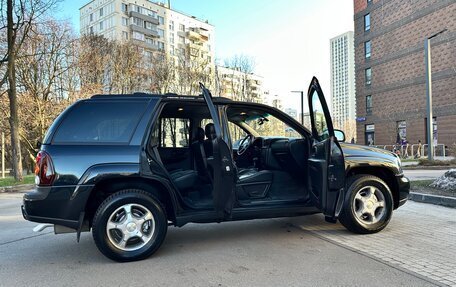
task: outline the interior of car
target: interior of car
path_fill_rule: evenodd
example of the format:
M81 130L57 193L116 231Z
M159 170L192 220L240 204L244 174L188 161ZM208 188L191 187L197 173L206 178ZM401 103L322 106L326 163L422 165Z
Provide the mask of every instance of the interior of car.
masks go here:
M245 207L260 205L269 205L289 203L301 203L309 200L308 185L308 168L307 161L309 153L309 140L305 134L300 134L287 124L280 114L271 114L271 111L255 107L233 104L226 107L226 115L228 120L227 129L235 163L237 168L236 195L236 206ZM156 146L158 157L176 188L178 189L185 204L194 209L213 209L213 168L211 164L213 153L213 141L216 137L214 126L208 108L204 102L193 102L170 102L165 105L160 114L159 120L154 128L150 145Z

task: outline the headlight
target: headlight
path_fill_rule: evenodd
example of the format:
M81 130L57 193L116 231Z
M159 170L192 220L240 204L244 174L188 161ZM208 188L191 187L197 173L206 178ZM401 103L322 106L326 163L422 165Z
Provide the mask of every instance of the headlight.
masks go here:
M397 160L397 163L399 167L399 169L402 173L402 163L401 158L398 154L394 153L393 153L395 156Z

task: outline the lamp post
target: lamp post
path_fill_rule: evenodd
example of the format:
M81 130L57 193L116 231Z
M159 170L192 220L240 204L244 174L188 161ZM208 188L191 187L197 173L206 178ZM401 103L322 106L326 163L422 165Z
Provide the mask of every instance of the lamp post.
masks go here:
M304 127L304 91L290 91L293 93L300 93L301 97L301 123Z
M432 101L432 83L431 50L430 40L446 31L448 29L444 29L426 38L424 42L425 59L426 79L426 87L427 109L427 127L428 149L428 159L433 160L434 155L433 124Z

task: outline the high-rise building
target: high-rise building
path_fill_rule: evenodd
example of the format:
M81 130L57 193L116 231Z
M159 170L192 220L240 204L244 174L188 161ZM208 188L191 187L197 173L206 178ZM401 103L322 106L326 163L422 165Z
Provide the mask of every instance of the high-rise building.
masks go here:
M177 55L188 54L202 58L214 65L215 55L214 26L207 22L174 10L164 4L147 0L93 0L80 8L80 34L92 34L101 35L111 40L130 41L142 47L147 51L163 51L170 55Z
M356 110L355 81L354 43L354 33L350 31L330 39L330 48L331 54L330 56L331 66L330 70L331 74L331 86L332 117L335 127L341 129L347 129L347 125L351 123L355 124Z
M433 104L433 120L434 142L450 147L456 140L456 72L455 68L456 58L456 2L452 0L426 1L381 0L354 0L355 48L357 112L357 134L359 143L381 145L394 144L404 138L410 143L427 142L426 129L426 74L424 48L425 39L447 28L447 31L431 40Z

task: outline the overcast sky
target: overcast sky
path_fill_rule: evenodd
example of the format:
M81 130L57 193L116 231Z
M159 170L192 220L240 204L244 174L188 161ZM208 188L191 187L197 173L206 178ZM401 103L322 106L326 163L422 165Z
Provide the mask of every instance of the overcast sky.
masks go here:
M221 60L236 54L245 54L254 58L256 63L255 72L265 78L265 88L270 90L271 95L279 95L283 102L285 107L299 107L298 95L290 93L291 90L306 90L311 79L315 75L319 79L325 94L329 99L330 66L329 39L347 31L353 31L353 0L288 0L284 1L246 0L171 0L172 8L208 21L216 27L216 57ZM79 7L89 2L80 0L64 0L60 6L58 13L59 17L70 19L74 24L77 31L79 31Z

